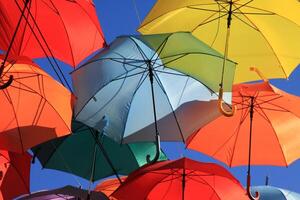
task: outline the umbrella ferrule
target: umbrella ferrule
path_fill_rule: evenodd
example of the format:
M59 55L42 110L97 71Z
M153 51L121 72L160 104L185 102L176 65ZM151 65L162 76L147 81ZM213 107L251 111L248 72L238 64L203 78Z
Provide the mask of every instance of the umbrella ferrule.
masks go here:
M233 3L232 0L230 0L229 2L228 0L229 7L227 21L227 28L230 28L231 24L232 16L233 10L232 12L232 7Z
M153 83L153 76L154 78L153 68L151 64L151 60L147 60L146 62L149 72L149 78L152 85Z
M250 119L252 120L253 119L254 111L254 97L253 96L249 97L251 98L250 113Z

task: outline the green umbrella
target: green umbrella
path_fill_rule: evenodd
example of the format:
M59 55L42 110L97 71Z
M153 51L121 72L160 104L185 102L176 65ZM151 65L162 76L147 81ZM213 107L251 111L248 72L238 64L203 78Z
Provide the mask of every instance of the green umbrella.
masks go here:
M78 122L73 121L72 126L73 134L68 136L52 140L32 148L33 153L39 160L44 168L54 169L71 173L91 181L92 182L115 174L115 175L119 174L126 175L143 165L147 163L146 159L146 155L150 153L151 157L154 157L156 150L154 143L136 143L120 145L107 137L96 132L92 129ZM167 160L166 156L161 152L160 160Z

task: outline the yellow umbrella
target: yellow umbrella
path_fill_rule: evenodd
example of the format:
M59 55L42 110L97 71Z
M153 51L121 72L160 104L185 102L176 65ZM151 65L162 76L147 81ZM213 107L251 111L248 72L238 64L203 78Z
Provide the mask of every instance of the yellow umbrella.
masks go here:
M235 76L235 83L251 81L261 79L254 73L249 73L249 67L256 67L268 78L287 78L300 62L300 44L299 40L300 30L300 3L296 0L275 1L273 0L171 0L158 0L142 24L139 30L142 34L171 32L178 31L190 31L197 37L217 50L223 52L227 56L238 63Z

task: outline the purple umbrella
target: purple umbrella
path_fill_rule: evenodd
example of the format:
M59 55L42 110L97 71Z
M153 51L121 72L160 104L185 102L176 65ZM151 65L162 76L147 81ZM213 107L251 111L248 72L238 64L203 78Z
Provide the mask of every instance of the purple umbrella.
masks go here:
M87 192L89 191L85 190L71 186L66 186L64 187L52 190L44 191L33 193L32 194L20 197L18 200L76 200L80 199L99 200L110 200L103 193L99 192L95 192L93 191L89 193Z

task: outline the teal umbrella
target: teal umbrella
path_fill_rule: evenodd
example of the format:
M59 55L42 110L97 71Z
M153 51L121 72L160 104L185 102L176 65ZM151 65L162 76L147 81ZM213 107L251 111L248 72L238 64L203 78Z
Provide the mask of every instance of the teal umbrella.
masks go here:
M126 175L143 165L147 163L146 156L149 152L152 158L155 156L156 150L154 143L136 143L120 145L109 138L80 123L80 122L73 121L72 126L73 134L68 136L49 141L33 148L32 149L34 156L38 158L44 168L54 169L71 173L91 181L92 182L115 174L115 175L119 174ZM161 152L160 160L167 160L166 156Z

